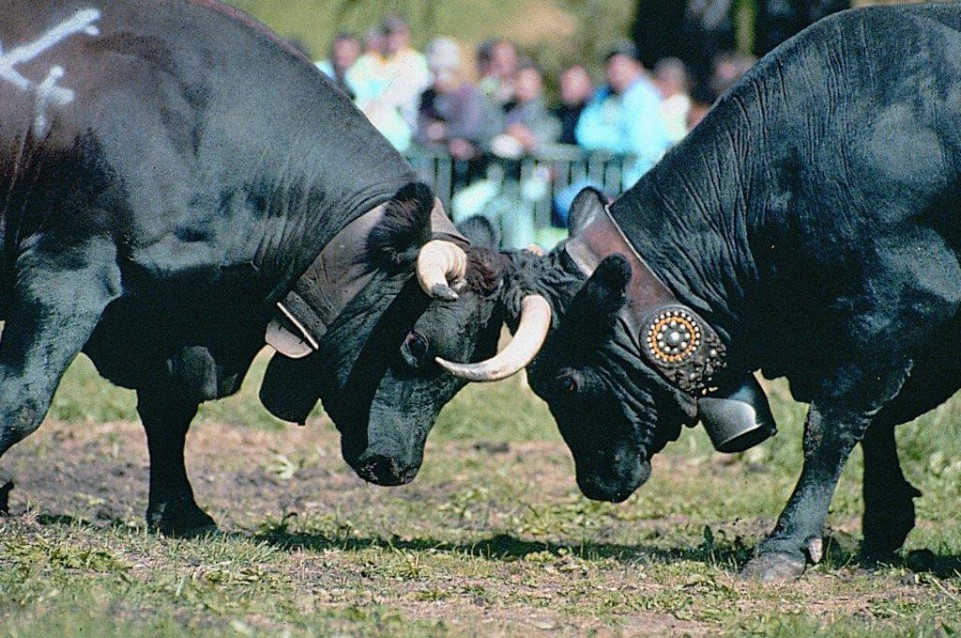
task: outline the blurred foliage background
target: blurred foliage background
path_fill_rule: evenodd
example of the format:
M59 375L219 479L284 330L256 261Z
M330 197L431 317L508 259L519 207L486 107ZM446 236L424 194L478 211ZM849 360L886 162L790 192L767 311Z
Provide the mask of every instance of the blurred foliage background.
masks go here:
M557 76L563 68L575 62L581 63L599 75L603 55L614 42L629 37L637 28L634 24L635 16L659 0L304 0L226 0L232 5L263 21L282 36L299 42L314 59L325 58L334 34L340 31L349 31L361 35L390 15L402 15L411 22L414 46L422 49L431 38L441 35L453 36L468 52L486 39L498 37L513 40L540 63L549 79ZM751 52L759 0L730 0L736 24L738 48L743 52ZM852 0L853 5L902 3L906 0ZM809 0L792 0L797 4L805 4ZM684 0L672 0L679 4Z

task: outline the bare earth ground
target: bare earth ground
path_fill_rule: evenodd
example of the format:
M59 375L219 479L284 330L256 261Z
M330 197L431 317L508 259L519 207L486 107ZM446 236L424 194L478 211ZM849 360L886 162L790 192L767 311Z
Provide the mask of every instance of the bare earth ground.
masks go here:
M340 459L337 434L326 420L271 433L207 422L195 426L188 441L188 464L198 502L214 516L225 534L263 540L281 553L257 568L295 588L299 612L383 606L410 619L435 620L451 634L596 636L715 635L720 627L713 619L712 604L729 632L731 615L743 614L754 622L772 612L771 591L737 580L735 562L743 560L741 536L751 545L773 524L767 518L736 518L705 532L728 543L716 558L699 538L705 522L668 506L653 516L654 499L642 502L636 496L622 506L590 503L576 494L570 457L562 442L446 442L430 445L424 470L411 486L383 489L365 484ZM51 422L4 457L4 469L17 483L10 499L11 516L0 520L0 533L41 538L52 525L73 530L81 544L90 527L142 530L147 486L145 439L139 424L124 422L86 425ZM902 609L940 595L947 615L959 612L957 579L920 582L915 575L896 573L866 587L856 585L864 571L841 564L774 593L777 612L816 618L858 618L886 623L887 607ZM188 566L174 550L191 541L161 539L111 548L130 566L128 577L148 580L165 571L182 570L185 578L209 577L217 567L203 560ZM662 492L689 495L685 477L693 472L720 478L736 488L739 471L720 460L689 467L676 458L654 463ZM857 518L849 517L834 522L832 531L836 536L857 535ZM249 621L275 631L277 620L253 618Z
M436 540L446 535L430 528L432 512L450 502L453 495L475 486L479 473L456 473L446 482L429 485L422 481L398 488L381 488L364 483L340 458L338 438L329 422L278 432L255 431L207 422L190 432L187 462L199 503L214 516L223 532L254 534L265 520L293 516L332 517L349 525L370 521L364 528L399 545L420 546L418 536L395 535L390 517L399 500L406 518L410 509L424 514L424 521L411 521L411 528ZM9 502L14 525L26 528L75 518L106 525L119 523L140 527L146 506L148 465L144 433L138 423L83 424L50 423L4 457L4 467L17 483ZM387 590L364 583L375 574L356 573L355 561L312 551L311 545L323 546L333 539L308 539L306 548L291 547L288 562L291 575L302 579L305 589L322 592L313 604L388 604L414 618L439 620L463 628L484 627L484 635L498 635L498 627L524 625L540 630L567 629L573 636L594 629L598 636L677 632L703 634L704 627L646 611L620 618L617 633L608 632L599 621L571 626L548 608L533 612L523 600L531 597L548 602L569 585L577 570L546 566L546 574L535 583L526 583L523 573L508 569L497 578L444 577L443 588L463 593L451 599L431 601L422 583L391 583ZM446 444L427 453L467 465L509 464L508 472L520 483L535 485L540 499L564 496L573 488L572 473L563 444L534 442L517 444ZM647 586L627 564L604 585L622 592L637 591ZM496 528L514 512L517 506L488 511L486 523ZM283 473L288 461L304 464L287 479ZM526 552L535 555L542 545L530 542ZM139 566L147 570L159 568L147 561ZM360 538L357 546L372 541Z

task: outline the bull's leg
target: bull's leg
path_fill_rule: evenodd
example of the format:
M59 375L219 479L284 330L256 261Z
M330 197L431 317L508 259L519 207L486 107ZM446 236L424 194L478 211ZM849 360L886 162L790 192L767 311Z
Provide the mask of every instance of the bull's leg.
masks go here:
M786 580L800 576L809 559L813 562L820 560L822 530L832 497L843 466L854 447L861 439L869 422L867 417L856 416L847 411L828 410L812 402L805 425L803 470L798 483L787 505L781 514L773 532L759 545L757 555L745 566L742 576L767 582Z
M146 515L147 523L150 528L169 536L188 536L215 530L216 525L213 519L197 506L187 474L184 459L184 447L188 428L198 409L198 404L183 397L182 393L160 388L138 389L138 411L146 431L150 461L150 471L148 505Z
M34 431L41 424L63 374L89 338L110 301L120 294L120 275L115 263L113 246L105 240L89 242L73 249L47 253L40 246L20 255L16 265L16 281L0 343L0 455Z
M915 509L912 499L922 494L906 480L901 469L897 452L893 425L877 423L868 429L862 442L864 457L863 492L864 504L862 554L872 560L886 560L892 558L895 552L902 547L904 540L915 524Z

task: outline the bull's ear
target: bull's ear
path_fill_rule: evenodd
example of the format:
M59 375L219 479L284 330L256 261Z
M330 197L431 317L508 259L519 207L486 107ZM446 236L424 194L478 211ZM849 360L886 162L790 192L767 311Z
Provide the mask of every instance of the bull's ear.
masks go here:
M584 336L591 334L605 333L613 323L617 313L627 303L627 288L632 274L631 267L626 258L618 254L613 254L603 260L592 275L573 298L569 307L565 314L565 330Z
M371 232L368 241L368 246L372 254L377 258L383 259L386 265L394 267L408 266L416 260L417 251L431 239L430 217L435 201L433 192L426 184L416 182L407 184L396 193L386 205L384 217Z
M627 259L621 255L615 253L604 259L598 266L583 288L577 295L584 295L584 301L603 313L610 314L617 312L624 306L627 300L627 289L632 273L631 267Z
M592 187L586 187L579 192L571 204L568 215L568 231L571 236L577 236L583 228L599 214L603 213L607 201L605 195L600 191Z

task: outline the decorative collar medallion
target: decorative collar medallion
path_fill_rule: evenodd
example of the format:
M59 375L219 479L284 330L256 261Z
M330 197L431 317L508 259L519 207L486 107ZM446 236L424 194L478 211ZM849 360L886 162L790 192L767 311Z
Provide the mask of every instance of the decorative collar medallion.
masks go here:
M648 266L627 239L611 215L607 206L602 214L598 214L565 246L568 253L586 275L590 276L601 260L614 253L622 255L631 265L632 273L627 292L628 301L622 313L632 337L653 367L669 381L683 391L693 395L705 395L711 391L715 374L725 366L725 347L715 330L693 310L679 302L673 293Z

